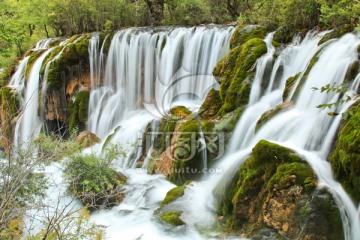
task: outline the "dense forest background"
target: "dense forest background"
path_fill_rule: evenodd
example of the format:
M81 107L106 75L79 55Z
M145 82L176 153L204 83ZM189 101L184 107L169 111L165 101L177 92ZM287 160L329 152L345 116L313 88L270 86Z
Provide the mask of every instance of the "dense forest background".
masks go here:
M196 25L208 23L227 23L236 21L240 24L260 24L270 29L274 29L280 26L300 30L313 28L317 26L323 29L332 28L345 24L351 24L356 25L360 14L360 0L354 0L104 0L100 1L94 0L1 0L0 5L0 69L13 69L9 65L15 64L18 57L22 56L25 50L42 38L60 36L68 36L81 33L95 31L111 31L130 26L169 25ZM3 70L1 79L7 78L10 73Z

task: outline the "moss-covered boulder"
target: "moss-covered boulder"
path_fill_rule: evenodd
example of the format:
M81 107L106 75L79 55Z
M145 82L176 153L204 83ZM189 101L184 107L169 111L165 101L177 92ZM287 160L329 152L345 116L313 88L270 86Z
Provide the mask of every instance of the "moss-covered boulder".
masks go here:
M197 119L190 119L192 120L180 122L177 126L174 132L175 136L174 135L176 145L172 149L173 172L171 176L171 180L177 184L183 184L189 180L197 180L201 176L201 172L203 165L202 153L199 150L198 146L198 142L200 135L200 124Z
M88 114L88 108L90 95L89 92L87 92L83 91L83 92L78 93L74 102L70 102L69 106L68 106L70 114L71 112L69 123L69 127L70 131L77 129L81 131L85 130Z
M280 104L273 109L267 111L263 114L262 115L258 121L256 125L256 131L258 131L264 124L270 120L279 113L292 107L293 105L293 103L291 102L285 102L281 104Z
M252 79L255 71L254 65L257 59L267 52L267 48L265 42L259 38L252 38L242 45L233 48L229 54L218 63L213 72L214 76L221 77L219 78L220 86L220 96L223 102L223 104L218 114L221 115L232 111L239 107L246 105L248 103L248 99L250 95Z
M199 114L201 117L206 119L214 117L220 109L223 104L223 103L220 96L220 92L215 90L216 89L211 89L201 107L200 106Z
M323 36L323 37L318 44L319 45L320 45L332 39L339 38L346 34L347 33L351 32L354 30L354 26L351 24L346 24L336 28L330 32Z
M235 30L230 40L230 48L234 48L241 45L245 43L249 40L254 38L258 38L262 39L266 37L267 31L265 28L259 26L253 25L241 25Z
M218 202L218 212L226 219L225 229L229 232L242 234L247 237L257 236L266 229L272 229L280 239L343 239L343 233L340 213L332 196L326 189L320 190L316 189L317 183L317 178L309 165L290 149L262 140L254 148L251 156L238 171L233 180L225 187L220 185L213 191Z
M339 133L336 141L335 148L331 154L329 158L332 168L336 177L339 181L344 187L347 192L352 196L355 202L360 203L360 127L360 104L359 102L350 110L353 114L347 121L343 122L341 129Z
M164 199L161 203L160 206L161 208L168 204L173 202L180 197L182 197L184 195L186 186L185 185L183 186L179 186L174 188L169 191Z
M173 226L179 226L184 225L186 224L182 221L180 217L182 213L181 211L170 211L165 213L160 216L161 220Z

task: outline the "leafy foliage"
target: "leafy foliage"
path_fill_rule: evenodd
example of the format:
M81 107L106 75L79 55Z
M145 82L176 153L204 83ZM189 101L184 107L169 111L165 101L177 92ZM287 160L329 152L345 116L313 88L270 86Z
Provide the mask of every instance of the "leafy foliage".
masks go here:
M91 209L96 209L105 203L108 207L121 201L122 199L121 190L121 186L126 182L127 178L123 175L117 172L113 167L113 160L119 156L119 154L123 154L123 150L119 151L118 147L113 147L106 151L104 157L99 157L94 154L85 154L87 155L80 154L74 155L65 162L65 167L64 172L66 180L69 182L69 191L78 198Z

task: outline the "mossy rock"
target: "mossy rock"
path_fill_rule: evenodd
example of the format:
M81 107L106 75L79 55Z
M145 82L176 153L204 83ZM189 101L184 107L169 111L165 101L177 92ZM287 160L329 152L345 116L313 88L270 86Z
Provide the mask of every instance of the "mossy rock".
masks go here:
M170 211L165 213L160 216L161 220L173 226L178 226L185 225L185 224L180 218L180 217L182 213L181 211Z
M50 61L54 60L55 57L59 54L63 47L61 46L57 46L59 47L55 47L55 49L48 54L45 58L42 64L41 70L40 71L40 75L44 75L45 71L45 69L47 65Z
M328 33L320 40L318 44L319 46L324 43L332 39L340 38L347 33L354 31L354 26L351 24L346 24L344 25L339 27L334 29L334 30Z
M251 84L255 69L254 66L258 58L267 52L267 47L263 40L259 38L254 38L249 40L244 44L235 48L223 59L217 65L214 70L214 76L221 76L220 97L224 103L218 113L220 116L232 111L239 107L243 106L247 104L251 89Z
M351 195L356 203L360 203L360 127L360 103L358 103L348 111L354 114L346 121L342 123L342 126L335 144L335 148L331 154L329 158L335 176L344 187L347 192Z
M258 131L264 124L270 120L279 113L292 107L293 105L293 103L291 102L285 102L281 104L280 104L273 109L267 111L263 114L262 115L258 121L256 125L255 131Z
M179 186L174 188L169 191L163 201L161 202L160 207L162 208L166 205L173 202L184 195L185 190L186 186L185 185L183 186Z
M279 239L343 239L343 234L340 213L332 196L327 190L317 190L317 178L310 166L299 156L291 150L273 143L262 140L253 148L251 157L242 165L233 179L225 185L221 183L214 190L215 198L218 202L218 213L226 219L225 230L230 233L244 233L250 237L255 235L267 228L271 228L279 235Z
M254 25L243 25L238 27L237 27L232 36L230 42L230 47L231 49L235 47L239 46L245 43L249 40L255 38L257 38L264 39L267 33L266 29L262 27Z
M170 111L170 112L175 119L183 119L187 117L191 114L193 113L190 110L183 106L175 106L177 107L173 107Z
M164 117L164 118L160 120L160 124L158 132L160 133L156 135L154 140L153 147L156 150L160 153L164 152L166 149L166 144L171 141L171 133L173 133L175 129L177 123L177 119L172 118L168 118Z
M220 92L215 90L216 89L211 89L208 94L205 100L201 106L199 112L199 114L201 117L206 119L214 117L220 109L223 104L223 103L220 96Z
M290 93L294 86L297 80L301 74L301 72L297 73L295 76L289 77L286 81L286 83L284 91L282 97L283 101L284 101L288 98Z
M200 124L197 119L192 119L192 120L180 122L175 133L178 139L174 150L173 157L173 173L170 180L177 184L181 185L190 180L196 180L201 177L202 159L202 154L198 150L198 142L200 135Z
M73 104L71 101L68 107L68 108L70 115L69 126L69 130L72 131L76 129L80 131L84 130L87 121L88 113L88 108L90 95L89 92L83 91L84 92L79 92Z
M32 68L37 59L47 50L43 49L42 50L34 51L30 51L29 60L28 60L25 76L27 80L29 76Z

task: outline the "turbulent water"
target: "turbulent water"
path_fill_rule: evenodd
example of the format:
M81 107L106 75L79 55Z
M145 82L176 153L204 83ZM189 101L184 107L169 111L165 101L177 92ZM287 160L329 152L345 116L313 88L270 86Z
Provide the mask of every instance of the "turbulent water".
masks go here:
M217 62L229 51L228 43L233 27L198 27L196 28L169 28L159 29L135 28L120 31L113 37L107 58L106 64L99 45L99 37L96 33L90 41L90 61L92 68L91 72L93 89L91 92L89 112L89 130L104 138L125 119L129 118L133 111L144 109L144 107L154 115L159 116L165 115L175 100L197 100L197 104L201 104L207 93L216 82L212 76L212 71ZM99 85L101 76L104 81Z
M341 113L346 112L353 102L345 103L331 110L340 113L337 117L329 118L326 111L316 108L318 104L338 101L342 96L336 92L327 94L312 90L313 86L319 88L328 84L342 84L350 64L358 58L356 48L360 43L359 35L347 34L342 38L317 46L324 33L309 32L305 38L295 37L292 44L283 49L274 59L275 49L272 45L273 32L264 39L269 52L258 60L248 105L237 124L225 155L214 168L223 170L219 173L206 175L202 180L187 187L185 195L169 205L168 209L183 210L182 219L188 224L177 228L164 226L154 217L154 213L167 192L174 186L161 175L148 175L144 169L135 169L139 148L133 147L146 124L166 114L171 107L177 105L186 105L195 111L212 87L219 88L211 73L215 65L229 50L229 40L234 27L213 27L151 29L145 28L131 28L117 32L112 39L108 54L103 53L104 46L100 46L100 35L95 32L90 40L89 49L92 88L90 96L88 129L98 135L105 141L108 135L112 134L111 142L121 143L130 153L118 162L118 168L125 172L129 179L125 187L126 198L120 205L109 210L102 210L92 215L92 220L99 224L106 225L108 239L193 239L216 238L216 234L211 231L216 217L213 202L212 190L224 179L229 179L247 158L258 141L265 139L293 149L303 156L318 176L320 187L326 187L333 193L341 212L346 239L360 239L360 209L355 205L339 183L333 177L330 165L326 160L341 120ZM21 140L25 141L39 124L39 120L34 114L37 102L38 76L42 62L46 55L45 52L35 63L26 84L24 102L30 106L32 111L25 110L22 118L31 120L24 122L20 119L17 129ZM282 111L255 132L256 123L263 113L284 102L282 97L287 79L300 73L293 89L286 100L290 107ZM24 85L24 79L27 57L21 63L10 84L15 87ZM349 94L356 92L360 84L360 73L349 88ZM318 61L312 67L308 62L318 53ZM44 41L37 45L38 49L47 45ZM268 84L264 91L261 87L265 80ZM100 150L102 145L97 145L92 151ZM307 71L307 79L302 78Z

